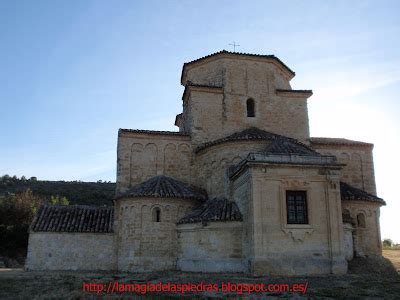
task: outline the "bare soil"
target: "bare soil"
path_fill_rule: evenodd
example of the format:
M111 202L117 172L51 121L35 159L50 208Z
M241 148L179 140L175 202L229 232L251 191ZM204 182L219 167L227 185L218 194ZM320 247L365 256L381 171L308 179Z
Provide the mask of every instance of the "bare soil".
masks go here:
M208 274L181 272L133 273L123 273L56 271L40 272L36 271L26 272L21 269L0 269L0 299L41 299L46 298L71 299L176 299L184 297L188 299L208 299L213 298L236 299L276 299L280 298L311 299L352 299L356 298L391 299L398 299L400 295L400 277L390 261L391 259L399 270L400 251L394 252L384 251L385 258L355 259L349 265L349 274L338 276L330 275L324 276L290 277L275 276L267 277L251 277L244 274L230 274L224 273L216 274L206 273ZM121 283L156 283L160 282L185 283L214 283L221 284L221 282L244 283L308 283L308 289L306 294L285 292L279 293L240 295L233 293L205 293L201 294L187 293L183 295L170 293L140 295L129 293L99 294L83 292L83 282L107 283L117 281Z

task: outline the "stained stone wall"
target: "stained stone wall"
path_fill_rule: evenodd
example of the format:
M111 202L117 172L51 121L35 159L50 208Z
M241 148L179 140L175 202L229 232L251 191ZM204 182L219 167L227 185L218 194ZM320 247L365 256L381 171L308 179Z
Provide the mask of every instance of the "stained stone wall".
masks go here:
M198 90L188 95L187 104L187 110L192 112L192 117L186 120L198 120L190 124L182 125L186 128L191 128L193 144L197 144L212 139L221 138L250 127L257 127L263 130L295 138L308 144L309 132L307 102L307 95L289 93L281 94L277 93L276 89L291 89L289 82L290 77L274 64L269 62L237 57L235 58L221 58L217 61L208 62L188 68L184 84L189 81L195 84L217 86L223 86L223 95L210 96L209 91L202 92ZM255 117L247 117L246 102L250 98L255 100ZM215 123L219 126L210 126ZM204 126L206 130L202 130Z
M229 166L238 164L243 159L245 159L250 152L260 152L266 148L268 142L264 141L236 141L234 142L229 142L213 146L203 150L196 155L194 162L194 175L198 178L197 185L198 185L207 190L210 197L229 197L228 186L229 188L229 181L227 177L227 170Z
M247 239L244 244L247 249L243 249L253 274L283 274L287 275L312 274L325 274L330 273L341 274L346 272L347 266L344 256L343 231L341 213L341 207L339 183L339 174L332 170L330 171L331 175L325 175L325 171L316 167L294 167L274 165L265 165L250 167L247 172L234 179L234 198L241 209L247 205L238 200L248 193L244 186L251 187L251 198L246 208L242 211L245 222L249 219ZM309 224L287 224L286 217L286 190L307 191L307 200Z
M137 272L175 269L178 252L178 247L176 225L177 221L199 204L197 201L185 199L153 198L136 198L125 199L123 198L116 201L115 212L116 250L116 255L118 258L118 270L123 271ZM154 218L154 210L158 208L161 212L161 222L156 222Z
M382 250L379 219L380 215L380 205L376 203L364 201L342 201L342 208L343 212L349 213L355 222L355 229L353 234L355 250L357 256L374 255L382 255Z
M192 179L192 147L190 143L190 137L185 135L177 135L141 133L125 131L120 131L118 136L117 163L117 193L123 192L136 185L141 183L154 176L163 174L185 182L191 183L195 179Z
M31 232L29 236L29 243L25 269L30 270L88 270L92 271L99 270L116 270L116 261L113 240L114 242L114 234L88 233L75 233L35 232Z
M191 224L181 224L177 226L179 247L179 254L177 264L178 269L184 271L207 272L243 272L247 270L245 262L243 261L242 248L242 222L209 222L206 224L199 223Z
M363 190L373 195L376 195L376 190L373 159L372 146L359 145L328 145L312 144L312 147L317 151L325 155L333 155L337 157L339 163L342 163L346 165L341 172L341 181L345 182L353 186Z

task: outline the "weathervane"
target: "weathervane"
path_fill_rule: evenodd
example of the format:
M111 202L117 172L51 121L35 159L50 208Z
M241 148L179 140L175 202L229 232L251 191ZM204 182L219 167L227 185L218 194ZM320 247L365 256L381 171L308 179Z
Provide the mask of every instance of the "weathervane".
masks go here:
M228 45L233 46L234 50L235 53L236 47L239 47L240 45L235 43L235 41L233 41L233 43Z

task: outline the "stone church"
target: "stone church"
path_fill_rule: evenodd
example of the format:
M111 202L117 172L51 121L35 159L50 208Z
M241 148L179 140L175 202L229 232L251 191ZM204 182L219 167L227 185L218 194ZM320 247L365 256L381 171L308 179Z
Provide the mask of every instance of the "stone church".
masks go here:
M130 272L173 270L201 272L243 272L254 275L281 274L285 275L342 274L347 272L347 261L356 256L382 255L379 221L380 207L386 203L376 196L372 144L342 138L310 137L307 102L312 90L293 90L289 82L296 74L274 55L260 55L222 51L183 64L181 83L184 87L182 99L183 112L176 116L175 123L179 131L155 131L132 129L120 129L118 133L117 162L117 188L113 207L67 206L42 206L31 225L26 270L108 270Z

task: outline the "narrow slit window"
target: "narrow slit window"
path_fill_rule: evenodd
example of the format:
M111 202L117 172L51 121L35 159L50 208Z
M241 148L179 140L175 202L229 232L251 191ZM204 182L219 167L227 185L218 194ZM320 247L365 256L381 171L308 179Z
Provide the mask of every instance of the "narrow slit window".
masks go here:
M254 100L250 98L251 99L248 99L246 104L247 106L247 117L255 117L255 104Z
M158 208L154 208L153 211L153 217L152 215L153 222L161 222L161 212L160 208L156 207Z

